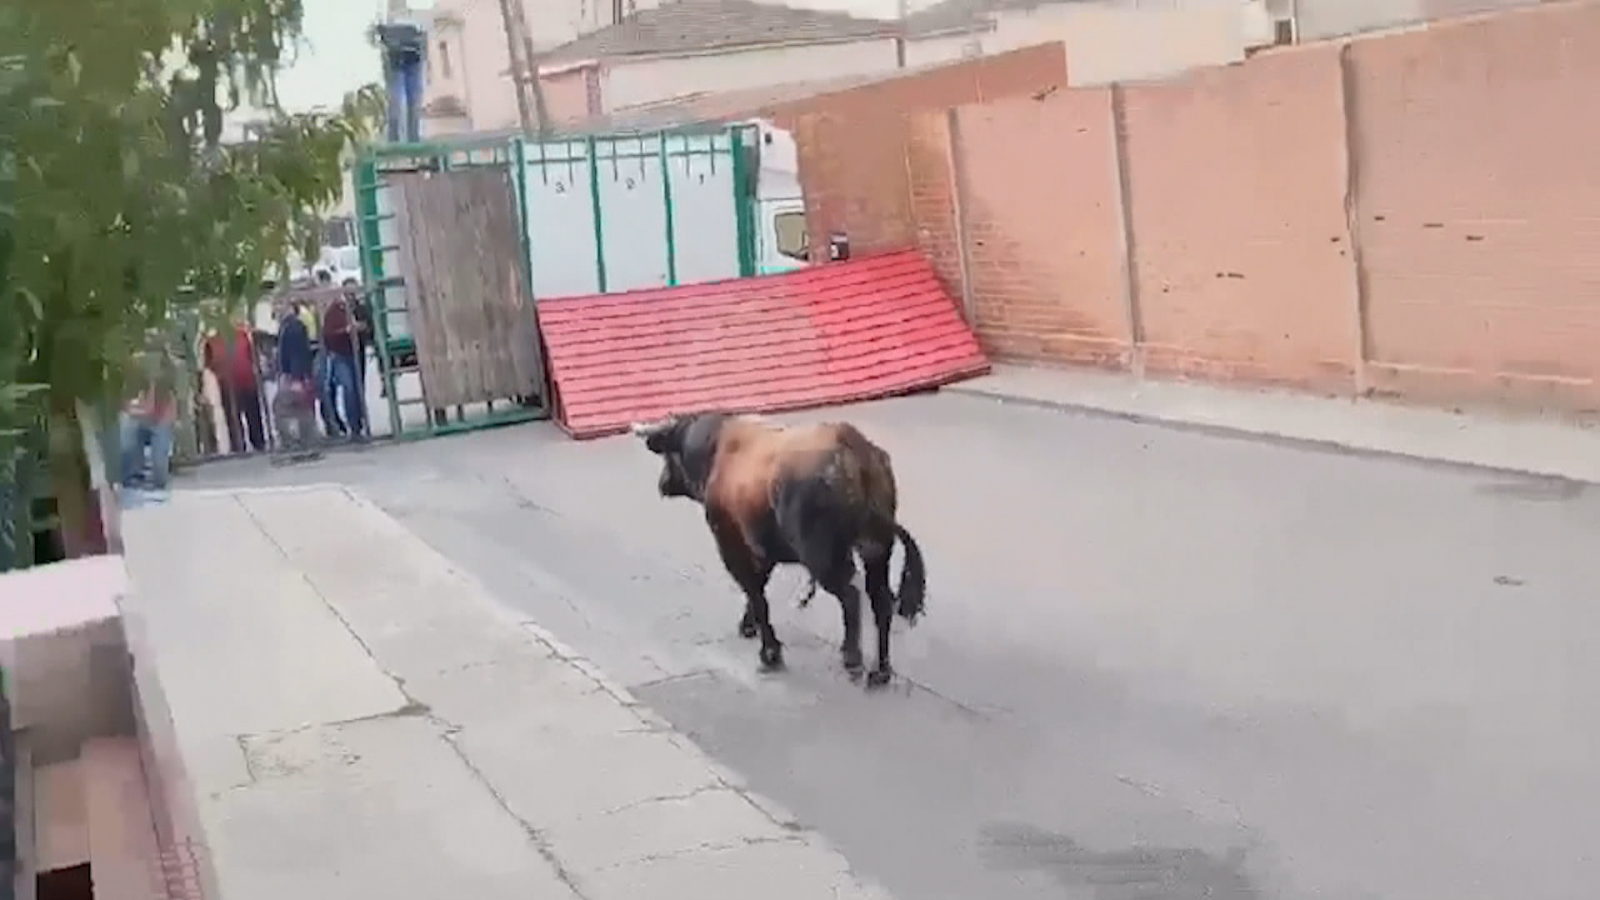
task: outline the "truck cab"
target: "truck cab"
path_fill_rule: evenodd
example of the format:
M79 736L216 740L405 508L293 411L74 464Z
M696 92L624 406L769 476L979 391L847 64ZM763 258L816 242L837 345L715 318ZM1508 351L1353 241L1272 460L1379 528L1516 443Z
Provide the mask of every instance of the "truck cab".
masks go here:
M799 268L808 264L810 247L803 195L798 177L796 145L790 133L765 120L757 120L759 165L754 216L756 223L756 270L759 275L773 274Z

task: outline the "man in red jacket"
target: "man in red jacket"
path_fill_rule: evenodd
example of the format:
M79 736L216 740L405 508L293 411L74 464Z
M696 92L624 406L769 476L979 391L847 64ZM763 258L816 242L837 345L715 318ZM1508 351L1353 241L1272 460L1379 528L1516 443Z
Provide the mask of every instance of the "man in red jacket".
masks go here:
M234 324L228 330L208 337L204 347L204 364L217 378L231 445L234 452L244 451L246 433L250 447L258 452L266 449L261 403L256 373L254 345L249 331L241 324Z

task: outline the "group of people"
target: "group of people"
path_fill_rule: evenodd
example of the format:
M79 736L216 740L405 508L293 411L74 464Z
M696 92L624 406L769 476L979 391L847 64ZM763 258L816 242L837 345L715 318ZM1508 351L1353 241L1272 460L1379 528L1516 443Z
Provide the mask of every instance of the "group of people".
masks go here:
M368 436L364 389L367 352L372 342L372 325L367 306L358 299L341 296L330 301L319 313L310 304L296 300L279 321L275 365L279 382L278 391L302 412L313 406L318 408L326 437L365 440Z
M314 409L320 415L324 438L363 441L369 437L365 403L365 362L373 337L370 312L358 295L340 294L321 305L296 299L280 315L277 336L253 331L237 322L206 337L201 347L204 368L213 378L231 451L268 450L269 425L265 412L272 409L280 447L301 452L316 444ZM176 359L155 335L136 356L128 380L120 421L122 485L164 491L169 481L181 377ZM213 447L217 442L203 377L195 386L197 436L203 447Z

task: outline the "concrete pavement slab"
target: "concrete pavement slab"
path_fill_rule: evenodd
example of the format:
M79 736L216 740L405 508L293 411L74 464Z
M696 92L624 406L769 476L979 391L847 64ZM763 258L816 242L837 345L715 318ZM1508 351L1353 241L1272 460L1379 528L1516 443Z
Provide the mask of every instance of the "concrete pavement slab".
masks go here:
M663 798L690 796L695 793L725 787L712 770L672 741L670 736L654 732L622 732L587 738L553 737L547 732L531 736L516 722L464 729L455 739L465 755L497 786L509 807L533 827L542 830L594 816L602 816Z
M576 900L578 896L516 821L509 816L440 737L436 724L421 717L393 717L343 725L320 726L289 733L244 738L253 778L247 786L218 794L210 803L217 827L206 829L226 900L280 900L287 897L380 897L386 900L437 900L448 897L514 900Z
M882 893L852 874L846 860L818 835L798 829L775 804L747 793L739 779L640 705L592 663L544 632L536 622L500 606L476 582L369 502L330 485L272 491L177 492L171 504L127 517L133 600L146 624L220 883L234 896L586 898L751 897L748 887L770 882L802 891L793 897L869 897ZM193 684L234 660L248 663L254 679L280 681L280 671L299 667L329 679L314 684L285 672L281 680L311 697L298 705L257 688L277 702L250 716L222 714L222 688L194 689ZM194 547L231 578L195 561ZM304 646L333 659L302 660Z
M182 504L145 508L129 513L128 561L149 639L160 648L162 667L183 675L166 684L169 702L205 724L209 733L223 735L265 733L382 714L403 707L408 700L391 679L374 669L355 637L347 631L303 574L284 564L283 556L235 497L226 494L185 497Z
M594 897L619 900L648 897L652 900L700 900L712 896L755 898L766 900L883 900L887 896L876 888L855 884L848 871L836 868L828 862L840 859L821 852L809 843L788 841L756 844L657 859L607 869L588 881Z
M726 788L714 788L676 797L636 804L603 816L596 816L555 827L550 832L552 842L567 848L563 855L574 866L588 872L599 873L618 866L642 863L699 852L731 849L762 841L792 841L801 839L788 830L776 828L772 820L738 791Z

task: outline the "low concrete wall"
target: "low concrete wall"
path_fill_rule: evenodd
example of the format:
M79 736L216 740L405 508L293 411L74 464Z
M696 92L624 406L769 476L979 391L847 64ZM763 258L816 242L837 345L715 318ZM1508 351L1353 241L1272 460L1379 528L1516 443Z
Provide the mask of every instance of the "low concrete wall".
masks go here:
M156 770L140 734L131 658L120 607L129 585L122 557L96 556L0 575L0 660L10 677L11 730L19 736L18 798L23 820L19 840L18 897L31 898L36 873L91 863L97 896L109 900L193 900L217 894L169 888L155 811L161 807L160 780L148 777Z

